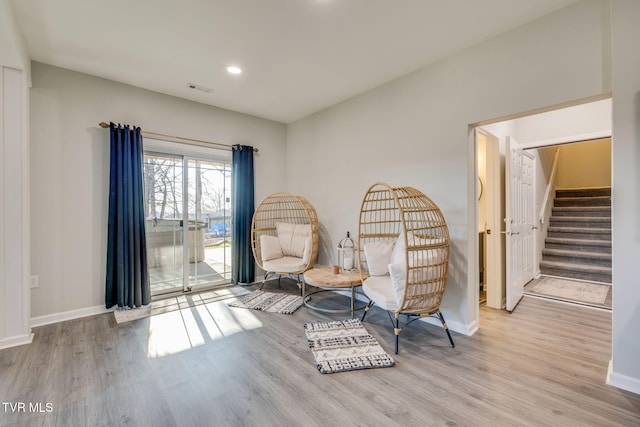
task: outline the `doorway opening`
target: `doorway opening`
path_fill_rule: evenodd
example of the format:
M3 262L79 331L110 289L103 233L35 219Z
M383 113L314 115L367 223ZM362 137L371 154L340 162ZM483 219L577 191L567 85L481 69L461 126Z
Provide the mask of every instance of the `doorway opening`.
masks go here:
M559 271L547 268L554 265L554 256L565 251L546 248L548 236L559 232L561 238L575 237L574 232L589 220L579 220L578 226L569 222L576 212L569 210L568 218L553 219L553 205L556 189L597 188L603 187L610 192L611 180L611 99L607 97L573 106L525 116L515 119L482 123L472 127L475 144L477 180L475 187L477 240L476 250L478 262L476 300L492 308L513 310L523 294L534 295L532 288L542 278L550 276L556 279ZM515 164L521 165L521 158L532 158L531 196L521 189L514 193L507 188L510 183L522 184L522 176L514 178L509 176L509 145L523 155ZM568 287L582 293L593 279L583 278L578 275ZM526 212L518 214L508 211L514 204L525 208ZM603 219L597 219L596 224L608 223L610 237L610 215L603 214ZM520 276L529 263L533 268L533 273ZM551 264L545 264L544 257L552 253ZM524 234L532 236L530 240L517 239ZM586 247L586 257L596 256ZM557 157L561 151L567 151L560 156L565 161L559 161ZM611 301L609 290L604 306ZM607 261L610 276L611 253ZM607 280L596 280L596 287ZM537 294L541 296L562 299L555 296ZM520 218L519 229L514 228ZM513 141L514 134L519 142Z

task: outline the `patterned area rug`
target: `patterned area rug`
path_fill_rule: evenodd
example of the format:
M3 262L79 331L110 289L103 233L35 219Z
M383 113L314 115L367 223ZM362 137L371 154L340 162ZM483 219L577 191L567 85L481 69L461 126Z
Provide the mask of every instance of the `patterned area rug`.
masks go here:
M543 277L540 281L525 288L525 292L563 299L600 305L604 304L611 285L606 285L548 277Z
M385 352L376 340L366 330L358 319L348 319L350 320L328 322L308 323L303 326L308 340L308 344L315 358L319 372L325 374L365 369L389 367L394 366L394 359Z
M229 306L236 307L253 309L268 312L283 314L292 314L304 304L301 296L279 293L268 292L261 290L256 290L246 295L239 297L228 303Z

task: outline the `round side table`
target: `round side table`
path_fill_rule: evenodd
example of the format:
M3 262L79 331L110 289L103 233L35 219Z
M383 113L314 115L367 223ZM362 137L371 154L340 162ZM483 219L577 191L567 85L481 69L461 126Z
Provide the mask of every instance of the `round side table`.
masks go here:
M362 280L360 271L353 271L334 274L331 266L325 267L317 267L304 272L304 279L302 285L302 294L305 306L314 310L332 313L350 312L353 319L355 311L364 309L366 305L359 307L355 307L356 288L362 285ZM307 297L323 292L335 291L337 289L351 289L351 300L350 309L330 309L318 307L316 304L311 304ZM306 291L306 283L321 289L308 293Z

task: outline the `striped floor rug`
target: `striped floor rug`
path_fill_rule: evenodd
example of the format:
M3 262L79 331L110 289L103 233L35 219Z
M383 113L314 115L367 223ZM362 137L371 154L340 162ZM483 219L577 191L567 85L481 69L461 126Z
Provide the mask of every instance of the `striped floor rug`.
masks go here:
M318 371L324 374L366 369L389 367L394 366L395 360L384 351L375 338L369 334L358 319L351 319L347 320L327 322L309 323L304 325L309 347L314 355Z
M284 314L292 314L303 305L302 296L280 293L267 292L262 290L256 290L246 295L238 297L232 301L228 303L228 306L252 309L268 312Z

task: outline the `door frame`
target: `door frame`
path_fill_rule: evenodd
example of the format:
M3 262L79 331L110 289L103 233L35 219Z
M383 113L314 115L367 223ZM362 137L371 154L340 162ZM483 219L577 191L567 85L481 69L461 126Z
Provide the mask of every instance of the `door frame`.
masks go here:
M500 309L504 307L504 295L501 291L504 279L501 269L503 262L503 249L500 232L502 228L501 213L501 186L500 163L501 159L499 138L482 128L476 128L476 145L480 137L485 138L485 164L486 168L484 185L486 218L485 237L486 244L485 249L485 279L487 303L488 307ZM478 209L478 218L480 214Z
M467 215L467 246L466 250L467 258L467 313L469 321L468 334L472 335L479 329L479 299L478 230L478 207L476 195L477 191L477 147L474 129L493 124L500 123L548 112L552 112L595 102L611 99L611 92L601 94L565 102L536 109L478 121L467 126L467 204L468 208ZM585 134L580 134L540 141L536 143L522 144L523 149L542 147L552 145L556 145L563 142L612 137L611 130L596 132Z
M182 196L182 207L183 211L182 220L183 225L181 233L182 237L182 289L176 287L171 291L153 294L152 298L162 298L215 288L227 285L232 280L202 285L195 285L189 282L189 252L192 248L192 240L189 231L189 197L190 161L221 162L230 166L232 162L231 154L224 152L212 153L211 148L173 140L155 137L153 138L145 138L144 152L175 157L180 159L180 167L183 175L181 192Z

